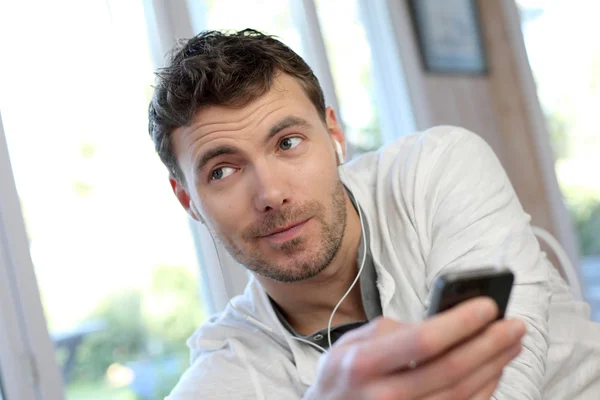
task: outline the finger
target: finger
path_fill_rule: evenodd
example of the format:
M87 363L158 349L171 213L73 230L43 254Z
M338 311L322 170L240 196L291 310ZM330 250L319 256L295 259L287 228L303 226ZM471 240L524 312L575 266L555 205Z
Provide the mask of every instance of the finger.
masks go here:
M520 346L520 339L525 333L525 328L523 322L518 320L508 320L494 323L481 334L453 349L440 358L409 373L402 379L410 379L418 391L416 394L422 394L434 392L445 387L453 387L470 375L477 377L489 377L501 372L503 367L502 361L510 362L511 358L506 358L506 350L515 345ZM500 360L494 364L493 360ZM498 370L493 370L494 366Z
M501 379L502 375L503 374L500 374L492 379L486 386L471 398L471 400L490 400L490 399L495 391Z
M438 359L411 371L403 371L395 373L384 379L377 380L370 388L373 393L374 398L389 398L418 398L428 395L457 391L466 393L470 391L474 392L485 384L494 376L502 372L502 368L516 356L511 346L515 344L515 338L510 337L510 325L523 325L516 321L501 321L494 324L480 335L452 350ZM516 336L524 334L524 328L522 332L518 331ZM516 344L520 346L519 339L516 339ZM445 398L440 394L438 398Z
M410 327L412 325L387 318L379 317L370 322L366 325L351 331L345 334L336 342L335 347L342 347L363 341L372 340L377 337L384 336L388 334L397 332L404 328Z
M364 361L365 356L360 356L361 353L366 353L366 346L352 347L352 345L367 342L371 343L386 335L399 332L410 325L387 318L380 317L375 319L366 325L351 331L340 338L328 353L327 357L320 358L319 363L320 368L328 368L335 365L341 365L344 373L352 382L359 383L370 376L370 362L377 361L369 357Z
M476 369L473 373L451 386L446 387L430 396L426 397L427 400L441 400L450 398L455 399L489 400L496 388L502 374L503 368L511 362L521 352L521 343L511 346L497 355L484 365Z
M472 336L483 329L491 322L495 320L498 314L498 309L496 304L492 299L485 297L480 297L465 302L454 308L444 312L435 317L431 318L423 323L420 328L421 332L417 332L415 351L419 353L410 359L422 363L431 358L444 352Z
M413 360L420 363L442 353L475 334L496 318L497 314L497 308L494 302L488 298L478 298L466 302L450 310L428 320L419 325L397 330L377 338L356 344L345 354L345 363L349 368L350 378L360 380L372 376L384 376L407 366Z

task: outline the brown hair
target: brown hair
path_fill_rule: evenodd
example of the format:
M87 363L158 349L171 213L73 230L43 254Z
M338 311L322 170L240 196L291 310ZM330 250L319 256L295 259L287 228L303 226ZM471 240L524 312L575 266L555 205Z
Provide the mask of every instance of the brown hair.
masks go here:
M173 177L183 184L183 175L173 152L171 134L177 128L189 125L198 109L211 105L241 107L262 95L270 89L274 75L279 72L287 73L298 80L323 120L325 120L325 105L323 93L318 81L311 69L301 57L281 42L273 37L251 29L246 29L238 32L227 33L216 31L205 31L188 40L181 41L173 50L167 67L161 69L156 73L157 79L154 94L149 106L149 132L159 156Z

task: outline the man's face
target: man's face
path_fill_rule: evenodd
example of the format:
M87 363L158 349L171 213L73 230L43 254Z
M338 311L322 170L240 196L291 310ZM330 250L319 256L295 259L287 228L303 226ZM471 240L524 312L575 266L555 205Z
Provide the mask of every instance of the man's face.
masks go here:
M195 203L212 234L221 241L236 260L257 274L282 282L293 282L313 277L327 267L338 251L346 225L346 196L338 174L333 139L343 142L343 136L332 111L328 109L326 127L300 84L294 78L280 73L275 79L269 92L241 108L213 106L200 110L190 126L178 128L173 134L174 150L185 178L185 188L172 180L173 188L182 205L189 211L189 202Z

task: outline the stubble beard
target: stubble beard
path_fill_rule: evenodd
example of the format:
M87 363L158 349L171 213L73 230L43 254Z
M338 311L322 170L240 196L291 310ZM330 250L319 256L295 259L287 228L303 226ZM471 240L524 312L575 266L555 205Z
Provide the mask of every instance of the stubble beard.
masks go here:
M317 201L312 201L292 209L286 209L276 214L267 214L265 218L245 229L241 236L242 246L235 243L232 239L216 234L217 238L221 241L233 258L254 273L273 280L286 283L302 281L316 276L328 267L340 249L346 226L347 220L346 205L344 193L345 189L342 183L339 179L330 196L329 218L327 218L327 208ZM263 235L277 228L310 217L320 224L321 230L317 239L303 235L290 240L277 247L276 251L282 254L285 258L285 262L278 264L272 260L259 248L257 236ZM309 242L315 243L309 247Z

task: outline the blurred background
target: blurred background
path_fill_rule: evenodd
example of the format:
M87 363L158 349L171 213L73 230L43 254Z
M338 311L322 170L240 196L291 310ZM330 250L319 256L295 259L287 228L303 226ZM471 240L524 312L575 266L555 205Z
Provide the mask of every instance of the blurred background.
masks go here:
M600 320L600 178L600 45L599 2L583 0L398 1L330 0L218 0L174 1L94 0L18 1L0 0L0 112L27 239L27 244L52 345L69 400L99 399L163 399L187 366L186 338L211 314L223 306L223 285L230 285L230 293L238 291L244 281L217 280L212 263L215 250L206 245L205 234L190 222L170 192L166 171L155 154L147 132L147 111L156 69L175 40L206 29L241 29L249 27L277 36L308 61L323 84L328 102L339 111L354 155L377 148L411 132L438 124L462 125L482 135L495 149L532 221L555 234L576 265L585 298L592 305L593 319ZM453 47L449 37L457 32L462 45L455 53L468 55L464 65L441 50Z

